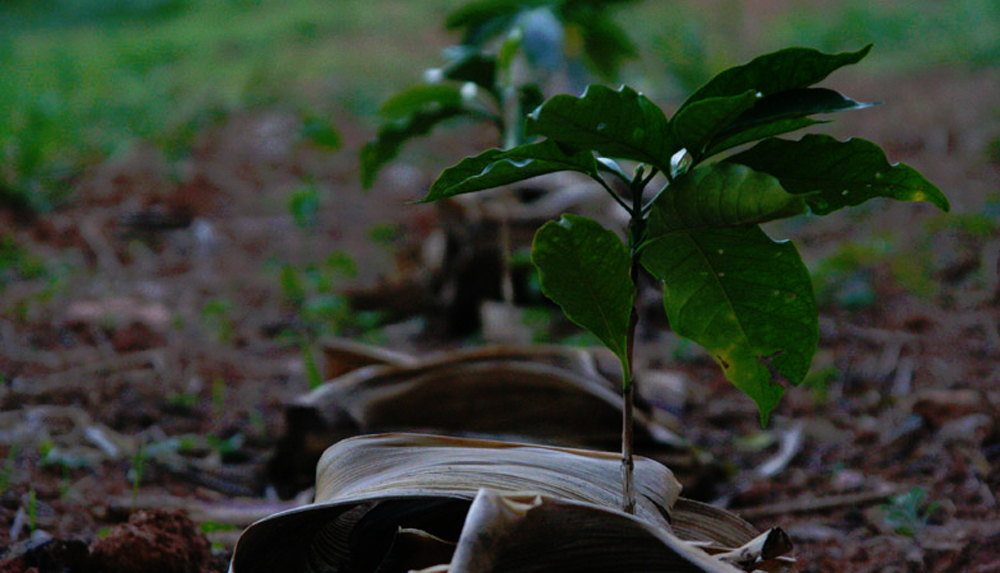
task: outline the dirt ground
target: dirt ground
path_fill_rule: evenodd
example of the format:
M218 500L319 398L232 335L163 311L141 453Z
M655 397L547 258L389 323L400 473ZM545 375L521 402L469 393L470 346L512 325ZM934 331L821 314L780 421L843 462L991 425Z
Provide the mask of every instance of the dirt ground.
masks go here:
M72 204L34 219L0 210L0 229L48 265L47 275L6 285L0 314L0 554L17 555L34 531L91 545L139 509L185 509L211 540L211 570L224 571L239 530L253 519L303 501L277 499L264 478L264 467L283 429L282 404L309 388L299 345L283 334L300 320L282 297L280 264L318 263L334 252L347 252L358 264L358 276L340 279L336 288L364 292L407 281L437 221L437 209L405 203L421 196L435 174L427 165L477 151L489 137L472 131L433 139L437 156L395 163L366 195L357 184L355 151L370 135L345 117L333 118L346 139L346 148L331 156L300 138L298 118L277 109L232 118L203 132L190 156L172 164L154 150L141 148L93 166L75 182ZM1000 571L1000 294L997 271L1000 254L1000 165L995 143L1000 132L1000 101L994 72L960 73L943 70L915 77L887 78L851 86L857 100L888 100L890 105L840 118L831 133L858 135L882 144L892 160L912 164L946 192L954 214L943 218L931 206L874 204L850 214L776 228L795 239L809 265L827 281L820 297L822 337L813 385L789 391L768 429L760 429L752 402L730 386L711 362L666 336L648 332L639 356L650 368L681 373L687 385L677 429L730 470L698 493L741 514L761 529L780 525L792 537L800 571ZM477 337L443 335L432 316L406 316L393 301L396 323L379 330L378 342L410 353L476 344ZM320 190L321 204L312 228L301 229L289 214L288 196L308 182ZM368 329L355 323L339 334L361 338ZM861 267L829 266L845 257ZM845 240L858 248L836 249Z

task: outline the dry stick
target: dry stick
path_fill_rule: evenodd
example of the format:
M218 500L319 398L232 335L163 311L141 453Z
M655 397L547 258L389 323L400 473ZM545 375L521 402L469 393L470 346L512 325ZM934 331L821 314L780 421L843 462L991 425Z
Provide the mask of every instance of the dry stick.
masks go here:
M790 500L769 505L736 510L743 519L752 519L796 513L806 513L854 506L871 504L897 495L906 489L898 486L882 486L873 491L867 491L858 493Z

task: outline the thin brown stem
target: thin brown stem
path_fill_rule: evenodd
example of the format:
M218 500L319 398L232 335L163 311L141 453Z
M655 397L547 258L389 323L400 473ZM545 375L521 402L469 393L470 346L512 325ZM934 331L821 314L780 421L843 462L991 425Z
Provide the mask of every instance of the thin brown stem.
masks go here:
M622 460L623 512L630 514L635 514L636 499L634 473L634 462L632 448L633 438L632 434L633 428L631 423L633 414L633 390L630 386L625 392L624 399L623 417Z
M633 451L634 404L635 385L634 364L635 339L638 322L638 312L636 306L638 294L640 259L640 252L645 233L645 222L641 216L642 190L646 183L642 181L641 167L635 181L640 182L633 186L633 204L629 232L629 239L631 254L630 274L633 285L633 303L630 316L626 344L627 367L623 384L622 466L623 511L630 514L635 514L636 500Z

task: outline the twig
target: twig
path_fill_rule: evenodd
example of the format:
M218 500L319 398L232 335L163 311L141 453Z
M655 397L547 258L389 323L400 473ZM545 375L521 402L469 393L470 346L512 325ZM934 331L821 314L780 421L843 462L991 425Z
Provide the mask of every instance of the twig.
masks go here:
M756 473L763 478L770 478L778 474L784 470L801 449L803 439L803 432L804 424L800 422L787 431L782 437L778 453L757 468Z
M768 505L736 510L745 519L751 519L796 513L806 513L874 503L902 493L905 489L898 486L883 485L874 491L823 497L816 497L786 501Z
M152 349L123 355L117 355L64 370L32 378L15 378L12 385L13 391L18 393L37 396L67 386L75 386L79 384L79 377L104 371L111 372L117 372L137 370L151 367L155 368L164 362L163 349Z

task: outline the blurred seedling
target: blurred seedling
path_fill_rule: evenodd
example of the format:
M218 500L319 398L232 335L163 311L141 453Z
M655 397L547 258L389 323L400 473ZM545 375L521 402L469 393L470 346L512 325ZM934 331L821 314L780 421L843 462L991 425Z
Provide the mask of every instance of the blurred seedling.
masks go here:
M234 306L233 302L227 298L223 297L216 297L208 301L203 305L200 313L201 321L204 325L212 331L218 341L224 344L228 344L233 341L235 332L235 323L232 317Z
M20 449L16 443L9 447L6 455L0 468L0 495L6 493L10 487L17 456Z
M137 508L138 496L141 485L142 485L143 475L148 461L145 441L140 441L138 446L130 461L130 467L127 476L131 483L132 495L132 507L133 511Z
M917 537L928 525L935 513L941 508L941 504L937 502L927 502L927 493L924 488L917 486L905 493L892 498L891 503L880 506L885 514L885 521L887 525L893 528L896 533L911 538Z
M461 119L493 125L503 148L510 148L527 141L526 116L548 96L562 88L582 87L595 76L605 80L613 79L623 62L637 55L637 49L624 29L613 20L609 12L611 7L626 3L571 0L553 0L545 2L498 2L490 0L478 0L463 4L446 15L444 27L462 35L461 43L444 50L444 65L424 71L424 82L405 89L384 102L378 110L383 121L374 140L362 148L360 155L361 180L365 188L371 187L384 166L396 158L405 144L426 135L438 126Z
M29 531L33 534L38 528L38 503L37 494L34 488L29 488L27 504L27 512Z
M316 186L308 183L301 186L290 194L288 208L297 227L303 230L313 230L317 224L320 207L320 196Z

